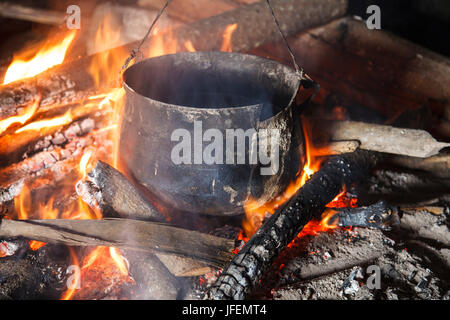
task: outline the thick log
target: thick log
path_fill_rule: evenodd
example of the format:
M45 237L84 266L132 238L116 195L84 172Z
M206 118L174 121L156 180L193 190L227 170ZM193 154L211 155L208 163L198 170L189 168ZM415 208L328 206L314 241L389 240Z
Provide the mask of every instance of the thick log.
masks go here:
M427 158L438 154L441 149L450 146L450 143L438 142L427 131L414 129L399 128L383 125L352 121L327 121L322 119L318 120L309 118L312 123L313 128L313 132L320 132L321 138L333 141L360 141L359 149L415 157Z
M58 243L73 246L106 246L162 254L176 255L184 257L193 258L211 265L220 267L229 261L233 255L234 241L212 236L194 231L174 227L160 223L127 219L110 219L100 220L70 220L66 219L46 220L2 220L0 227L0 238L13 238L22 237L49 243Z
M276 258L312 218L319 218L325 207L339 192L343 186L365 178L369 170L376 162L379 156L362 150L354 153L334 157L324 164L320 170L311 177L284 206L275 212L249 240L222 272L216 282L209 290L208 297L212 299L227 299L242 300L257 286L264 273Z
M443 107L450 101L450 64L449 59L414 44L394 35L382 30L368 30L365 23L350 17L346 17L331 22L326 25L301 33L294 37L287 38L300 66L314 79L321 84L322 93L337 92L348 102L356 103L380 111L389 118L394 118L406 110L418 108L427 104L437 112L442 112ZM278 43L265 45L250 52L261 55L289 64L291 59L283 46Z
M76 190L79 196L91 207L100 209L104 216L118 216L124 218L129 218L158 221L161 222L166 220L158 211L124 175L109 165L99 160L96 165L87 175L87 181L81 181L77 183Z
M80 100L79 95L86 96L85 92L91 88L111 85L111 78L101 78L98 84L89 72L89 67L93 61L98 61L107 54L114 56L121 64L108 66L108 71L117 68L117 77L113 78L118 81L121 66L130 51L136 48L139 42L135 42L124 46L104 52L74 60L52 68L30 79L25 79L0 87L0 120L18 113L17 108L25 105L41 97L40 107L60 103L68 103L69 101ZM227 26L237 23L237 27L233 34L231 44L234 51L245 51L267 42L272 42L279 39L279 35L265 1L247 6L243 6L216 16L178 27L169 32L162 32L155 36L149 37L141 49L144 56L149 52L153 45L163 37L170 37L176 41L177 45L176 52L186 51L185 42L190 41L196 50L221 50L222 40L222 35ZM315 1L301 0L272 0L272 5L276 14L283 18L282 29L286 35L292 35L304 29L325 23L346 13L347 5L347 0L319 0Z

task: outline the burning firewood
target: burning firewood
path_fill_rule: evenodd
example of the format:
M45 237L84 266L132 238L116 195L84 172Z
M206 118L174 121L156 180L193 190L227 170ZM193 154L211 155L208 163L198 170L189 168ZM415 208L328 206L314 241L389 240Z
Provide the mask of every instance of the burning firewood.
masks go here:
M2 220L0 227L0 238L12 238L23 237L49 243L58 243L73 246L104 246L163 254L194 258L207 264L220 267L231 259L234 246L234 241L221 238L160 223L127 219L110 219L100 220L71 220L67 219L45 220Z
M17 109L41 97L40 107L80 100L96 93L91 92L95 86L98 90L105 86L110 86L111 78L106 77L96 84L94 76L90 74L89 66L96 60L100 60L105 54L104 52L85 57L54 67L34 78L24 79L0 87L0 119L18 114ZM186 51L185 42L189 41L196 50L220 50L222 45L222 35L226 27L236 23L238 26L233 35L232 42L233 51L245 51L267 42L278 40L279 36L265 2L262 2L247 6L242 6L234 10L212 17L181 26L171 31L171 36L177 42L176 52ZM318 0L313 2L302 0L290 0L286 1L272 0L275 12L283 12L283 30L286 35L295 34L301 30L327 22L344 14L347 8L347 0ZM106 52L115 56L122 64L129 52L137 46L139 42L135 42ZM150 36L147 41L141 49L142 52L148 52L161 36L168 35L163 32L157 36ZM121 65L117 65L117 77L113 80L118 80ZM108 66L109 70L115 66Z
M307 222L321 214L326 206L339 192L343 186L365 178L369 170L378 160L378 156L361 150L357 152L332 158L300 188L292 198L280 209L273 214L249 240L222 272L216 282L210 289L208 293L210 299L227 299L242 300L257 286L264 273L279 254L294 238Z

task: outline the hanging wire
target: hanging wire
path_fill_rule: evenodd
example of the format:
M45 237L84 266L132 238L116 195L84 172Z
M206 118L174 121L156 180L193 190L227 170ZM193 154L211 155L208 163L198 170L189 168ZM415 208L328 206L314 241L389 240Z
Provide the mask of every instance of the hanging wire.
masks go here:
M130 55L127 59L122 67L122 71L127 68L129 64L137 55L139 53L142 46L150 34L153 28L157 22L160 17L163 13L172 0L167 0L163 7L160 10L147 31L147 32L137 47L131 51Z
M270 0L266 0L266 2L268 6L274 21L280 34L285 45L290 55L295 68L297 74L302 78L304 73L303 69L298 66L295 56L293 53L291 48L286 38L281 29L280 25L272 7L270 3Z

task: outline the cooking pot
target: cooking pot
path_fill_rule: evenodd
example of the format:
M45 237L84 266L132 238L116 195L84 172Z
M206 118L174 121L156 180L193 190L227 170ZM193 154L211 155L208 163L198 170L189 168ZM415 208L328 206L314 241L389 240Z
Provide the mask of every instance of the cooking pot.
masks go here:
M299 75L292 69L279 63L256 56L237 53L213 52L186 52L146 59L131 66L122 74L126 97L120 128L119 161L122 170L154 196L154 200L164 207L189 212L212 215L234 215L242 213L244 203L251 197L262 204L280 194L301 171L305 162L305 147L300 115L302 109L291 100L299 89Z

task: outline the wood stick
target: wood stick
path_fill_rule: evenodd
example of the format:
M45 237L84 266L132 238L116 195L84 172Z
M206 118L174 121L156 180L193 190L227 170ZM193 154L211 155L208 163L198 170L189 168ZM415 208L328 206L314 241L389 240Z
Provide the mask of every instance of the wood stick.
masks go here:
M0 238L14 238L21 237L51 243L65 244L71 246L107 246L161 254L176 255L184 257L194 258L207 264L219 267L228 262L233 257L234 241L212 236L194 231L178 228L155 222L111 218L102 220L70 220L66 219L44 220L2 220L0 227Z
M96 84L93 77L89 72L89 67L92 62L100 60L105 54L114 55L119 63L118 65L108 65L109 69L117 68L117 84L119 79L119 71L129 52L137 47L138 41L124 46L104 52L74 60L52 68L32 78L20 80L0 87L0 120L18 113L17 108L25 105L41 97L40 107L67 101L67 97L73 96L92 88L111 87L111 79L100 79L100 83ZM189 40L196 50L220 50L223 39L222 35L228 25L237 23L239 27L233 32L232 43L233 51L245 51L265 43L279 40L279 35L264 1L253 5L243 6L216 16L178 27L170 32L162 32L155 36L149 37L141 49L142 53L146 54L161 37L170 37L177 41L177 52L186 51L185 42ZM271 0L276 14L283 17L283 30L286 35L292 35L304 29L325 23L344 14L347 8L347 0L317 0L313 2L306 0Z
M450 143L437 142L428 132L422 130L399 128L383 125L352 121L334 121L308 118L311 120L314 132L321 132L328 137L328 139L335 141L352 141L356 140L360 142L359 149L416 157L426 158L438 154L441 149L450 146Z
M353 182L361 180L368 176L369 170L377 161L379 157L366 151L361 150L354 153L334 157L324 164L286 204L272 215L251 238L224 269L214 285L209 289L208 298L219 300L226 299L240 300L245 299L252 289L257 286L264 273L271 265L274 260L312 218L318 218L322 213L325 207L339 192L343 185L348 185Z
M65 14L61 12L54 11L22 6L6 2L2 2L0 5L0 15L6 18L10 18L40 23L45 24L55 25L59 25L63 23L65 19Z

